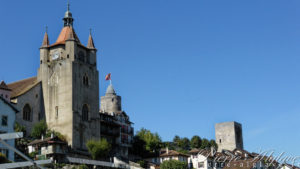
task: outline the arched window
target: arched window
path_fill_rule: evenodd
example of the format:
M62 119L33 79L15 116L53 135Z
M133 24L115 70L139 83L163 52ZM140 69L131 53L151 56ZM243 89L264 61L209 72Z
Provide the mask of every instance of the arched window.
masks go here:
M87 105L85 104L84 103L82 110L82 120L84 121L88 121L89 117L89 109Z
M26 104L23 108L23 120L30 121L31 119L31 108L29 104Z

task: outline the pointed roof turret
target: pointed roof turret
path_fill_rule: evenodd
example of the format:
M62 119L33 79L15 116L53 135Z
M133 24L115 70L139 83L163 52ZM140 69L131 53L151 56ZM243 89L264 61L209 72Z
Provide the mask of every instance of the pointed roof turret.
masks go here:
M47 28L46 26L46 30L42 44L41 48L42 47L49 47L49 40L47 32Z
M88 41L87 48L92 49L96 49L94 43L92 36L91 30L90 28L90 32Z

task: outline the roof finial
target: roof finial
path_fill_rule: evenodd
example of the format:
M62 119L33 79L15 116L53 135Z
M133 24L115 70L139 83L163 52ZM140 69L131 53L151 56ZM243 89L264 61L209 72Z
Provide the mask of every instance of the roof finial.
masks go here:
M48 33L48 26L46 24L45 30L46 28L46 33Z
M92 28L88 29L90 30L90 35L92 35Z
M70 0L68 0L67 5L67 11L70 11Z

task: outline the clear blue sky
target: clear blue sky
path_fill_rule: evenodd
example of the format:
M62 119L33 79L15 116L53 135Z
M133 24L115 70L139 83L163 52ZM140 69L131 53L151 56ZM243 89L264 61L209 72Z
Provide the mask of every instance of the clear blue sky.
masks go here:
M256 152L259 148L274 149L278 152L285 151L292 155L300 155L300 131L300 0L292 0L171 0L93 0L77 1L71 0L71 10L75 19L74 26L79 37L83 43L87 43L89 28L93 29L94 40L98 51L98 68L100 72L100 94L103 95L108 84L104 79L105 74L111 72L114 86L117 92L123 99L123 108L130 116L135 125L136 130L144 127L158 133L165 141L172 140L175 134L184 137L190 137L194 135L214 139L214 123L229 121L237 121L243 124L244 143L247 150ZM62 0L47 0L32 1L11 0L9 1L0 1L0 42L1 56L0 78L10 82L37 75L39 64L39 50L45 30L45 26L48 25L51 44L55 41L63 25L62 18L66 9L66 2Z

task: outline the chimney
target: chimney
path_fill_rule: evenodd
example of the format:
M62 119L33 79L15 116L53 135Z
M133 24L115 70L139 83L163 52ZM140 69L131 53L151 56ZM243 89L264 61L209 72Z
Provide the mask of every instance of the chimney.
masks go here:
M166 149L166 153L169 154L169 150L167 146Z
M42 134L41 139L42 140L44 140L44 136Z
M54 136L53 132L51 132L51 138L55 137Z
M214 156L215 150L215 149L212 145L211 147L211 156Z
M4 81L1 81L0 84L0 97L1 97L6 100L6 101L10 103L11 92L11 88L10 90Z

